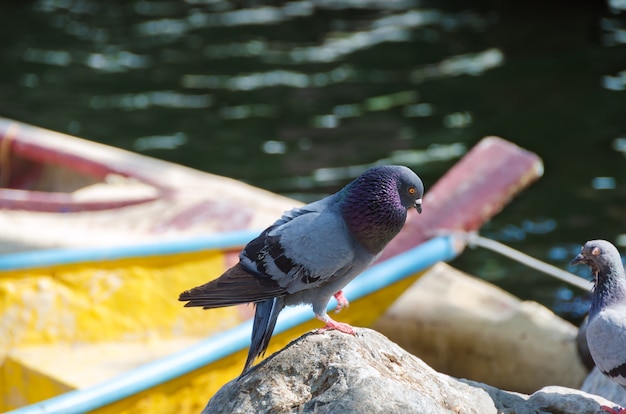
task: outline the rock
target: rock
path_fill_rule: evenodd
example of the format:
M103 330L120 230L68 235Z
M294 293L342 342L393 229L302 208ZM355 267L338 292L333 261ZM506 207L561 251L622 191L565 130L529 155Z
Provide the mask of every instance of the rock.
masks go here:
M229 382L212 398L203 413L257 413L264 412L281 413L304 412L329 413L400 413L405 412L428 413L471 413L482 414L497 413L494 403L485 391L436 372L419 359L408 353L375 331L357 328L357 337L334 331L306 334L266 360L242 379Z
M581 389L582 390L588 393L601 396L622 406L622 407L626 407L626 391L618 384L602 374L596 366L591 372L582 384Z
M237 413L427 413L483 414L566 413L591 414L597 412L601 404L611 404L601 398L588 395L580 391L559 387L553 387L541 390L530 396L506 391L468 380L459 380L435 371L418 358L410 354L377 332L369 329L357 328L357 335L353 336L334 331L305 334L258 365L243 378L231 381L216 393L203 410L202 414Z
M476 387L484 389L492 398L497 408L499 414L579 414L598 414L601 405L612 406L616 405L601 397L589 394L582 391L560 386L551 386L545 387L529 395L505 391L482 383L461 379L460 381Z
M459 271L443 263L439 263L417 280L372 327L413 354L421 358L436 370L458 377L462 377L490 384L503 389L526 393L531 393L545 386L556 385L577 388L581 385L588 372L578 355L576 340L577 328L536 302L522 301L510 294L488 283Z

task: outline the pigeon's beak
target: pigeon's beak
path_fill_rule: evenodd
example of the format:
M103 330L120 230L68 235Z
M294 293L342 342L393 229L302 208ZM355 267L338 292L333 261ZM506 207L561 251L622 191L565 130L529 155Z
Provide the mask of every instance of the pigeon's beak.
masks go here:
M585 256L581 253L580 253L570 262L570 266L573 266L578 264L585 263Z
M422 200L421 198L415 201L415 207L419 214L423 213L422 212Z

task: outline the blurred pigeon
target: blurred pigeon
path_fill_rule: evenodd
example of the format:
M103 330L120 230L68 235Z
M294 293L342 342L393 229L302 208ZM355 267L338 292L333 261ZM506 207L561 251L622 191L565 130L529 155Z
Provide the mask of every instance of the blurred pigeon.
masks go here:
M590 353L596 365L602 373L626 389L626 276L619 252L615 246L606 240L593 240L585 243L580 252L572 261L572 265L582 263L590 267L594 276L594 287L586 330L587 345ZM626 409L602 407L604 411L611 413L626 413Z
M332 295L337 299L337 312L349 304L341 289L377 259L386 245L403 228L409 208L414 207L421 213L423 183L413 171L403 166L380 166L369 169L338 192L323 199L289 211L245 246L239 256L239 262L215 280L181 293L179 299L192 307L215 308L253 302L256 306L250 348L242 376L247 372L254 360L266 351L280 311L286 306L301 304L311 304L316 317L327 324L322 329L333 329L354 335L355 331L350 325L332 320L326 313L326 307Z

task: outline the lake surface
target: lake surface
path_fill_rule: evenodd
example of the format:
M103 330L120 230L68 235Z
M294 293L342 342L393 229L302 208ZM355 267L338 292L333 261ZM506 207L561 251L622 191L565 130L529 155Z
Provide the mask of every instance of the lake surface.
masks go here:
M428 188L483 136L498 135L542 156L546 175L512 201L481 233L545 261L588 277L587 268L569 269L567 264L587 239L606 238L626 252L626 1L555 1L471 2L382 0L252 1L199 0L175 1L141 1L41 0L4 2L0 6L0 115L234 178L305 201L314 200L338 189L358 170L377 163L403 163L418 172ZM466 252L451 264L511 291L522 298L536 300L576 322L589 305L584 294L531 269L482 249Z

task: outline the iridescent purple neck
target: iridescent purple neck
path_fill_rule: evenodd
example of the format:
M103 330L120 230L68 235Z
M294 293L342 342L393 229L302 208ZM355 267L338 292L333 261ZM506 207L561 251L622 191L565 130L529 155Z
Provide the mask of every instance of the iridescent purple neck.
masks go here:
M396 180L380 177L380 179L356 180L345 188L342 192L342 202L341 213L353 237L358 241L372 254L378 254L401 229L406 221L407 209L402 206L398 192Z
M589 314L590 318L606 307L614 304L626 302L626 276L620 261L616 264L608 264L593 270L595 277L595 284Z

